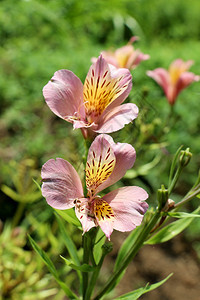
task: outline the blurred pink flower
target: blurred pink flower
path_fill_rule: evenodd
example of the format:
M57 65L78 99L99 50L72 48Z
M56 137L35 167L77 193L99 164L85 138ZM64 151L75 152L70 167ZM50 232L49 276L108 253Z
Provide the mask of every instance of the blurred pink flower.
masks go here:
M102 51L102 53L101 53L103 57L107 62L108 63L113 65L118 68L126 68L130 70L135 68L141 61L147 60L151 57L147 54L143 54L139 49L133 49L135 48L131 45L135 40L139 39L136 37L132 37L127 45L120 48L119 48L113 52L111 51ZM92 58L92 61L95 62L97 58Z
M158 68L152 71L147 71L147 75L152 78L162 87L170 105L174 105L175 102L177 97L180 92L194 81L198 81L200 80L200 76L196 75L191 72L187 72L187 71L193 63L194 62L190 60L186 62L185 63L182 59L178 59L171 63L169 70L167 70L162 68Z
M136 118L138 114L138 109L136 105L131 103L120 105L128 96L132 87L132 78L128 69L116 69L114 66L110 65L100 56L94 64L90 68L84 83L84 86L79 78L72 72L68 70L60 70L56 72L52 78L43 89L43 94L47 104L54 113L61 118L73 124L74 129L78 128L91 130L98 133L110 133L119 130Z
M113 184L122 178L128 169L132 167L135 161L136 155L135 150L130 144L122 143L115 144L112 138L107 135L99 135L94 140L89 150L87 160L85 171L86 177L86 186L88 192L86 198L84 197L82 184L77 172L70 163L65 160L60 158L48 160L43 166L41 174L43 182L42 187L42 193L49 205L56 209L64 210L74 207L76 214L82 225L84 234L92 228L99 225L104 233L109 239L113 229L121 231L130 231L140 224L149 205L144 200L148 199L148 194L142 188L135 186L121 187L101 197L96 194Z

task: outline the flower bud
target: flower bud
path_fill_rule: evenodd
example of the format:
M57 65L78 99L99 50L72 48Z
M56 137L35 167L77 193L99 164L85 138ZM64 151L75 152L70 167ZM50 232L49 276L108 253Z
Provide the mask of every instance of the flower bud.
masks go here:
M164 185L162 185L160 190L159 188L157 192L158 205L158 209L161 210L162 210L162 209L165 205L168 199L168 189L165 189Z
M187 150L183 150L180 152L180 156L179 161L181 166L184 167L188 164L192 156L192 154L193 153L189 152L189 148L185 149Z

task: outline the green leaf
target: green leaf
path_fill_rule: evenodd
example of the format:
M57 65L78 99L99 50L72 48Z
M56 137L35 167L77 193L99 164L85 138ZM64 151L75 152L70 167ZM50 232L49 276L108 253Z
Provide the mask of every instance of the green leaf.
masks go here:
M31 237L31 236L28 235L29 240L33 248L39 255L42 259L56 280L57 282L64 291L67 296L70 298L68 299L78 299L76 300L80 299L67 287L65 283L60 280L56 269L53 263L46 253L43 251Z
M37 181L33 178L32 179L33 181L36 185L39 191L41 192L41 187Z
M93 250L94 258L97 265L98 265L99 262L102 254L102 247L105 242L106 238L105 234L104 234L100 228L99 227L95 240L95 242Z
M172 272L169 276L168 276L163 280L157 283L150 285L149 284L149 283L144 287L138 289L133 291L133 292L128 293L121 296L115 299L116 300L136 300L144 294L153 290L157 288L166 282L173 274Z
M191 214L189 217L180 219L180 220L173 222L163 228L157 233L145 242L143 243L146 244L156 244L165 242L173 238L181 232L187 227L188 227L195 217L191 217ZM194 214L199 212L200 208L200 207L193 212Z
M126 256L127 254L134 244L139 232L141 227L137 226L139 227L135 227L137 228L133 230L125 240L122 245L118 253L118 255L115 264L114 271L116 271Z
M200 217L200 214L196 214L183 212L168 212L167 215L168 215L175 218L183 218L194 217L192 218Z
M62 235L63 241L67 249L72 260L75 264L80 265L80 261L77 252L77 250L73 241L65 229L64 223L63 223L61 219L58 215L59 214L55 213L56 218L60 229L60 231Z
M76 265L72 263L71 262L71 261L67 259L60 255L60 257L64 260L66 264L72 268L72 269L81 271L82 272L90 272L95 270L95 267L91 266L87 264L80 265Z
M59 215L69 223L74 225L78 228L82 230L81 224L80 223L76 216L76 215L73 208L65 210L61 210L55 209L55 210Z
M177 160L180 153L183 147L183 146L184 145L180 146L176 153L174 157L171 165L169 178L168 187L169 187L172 181L173 176L175 169Z

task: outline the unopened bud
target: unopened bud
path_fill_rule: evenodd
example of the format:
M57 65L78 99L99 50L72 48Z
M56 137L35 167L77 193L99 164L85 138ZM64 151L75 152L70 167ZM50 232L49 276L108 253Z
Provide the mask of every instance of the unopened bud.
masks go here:
M189 148L185 149L187 150L183 150L180 152L180 156L179 161L182 167L185 167L189 162L192 156L192 154L189 150Z
M163 210L161 209L165 206L168 199L168 189L165 189L164 185L162 185L160 190L159 188L157 193L158 205L158 209L161 210Z

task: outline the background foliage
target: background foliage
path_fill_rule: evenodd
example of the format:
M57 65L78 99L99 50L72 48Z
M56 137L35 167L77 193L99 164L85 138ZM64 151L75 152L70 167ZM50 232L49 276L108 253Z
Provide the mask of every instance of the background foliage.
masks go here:
M16 210L21 211L16 225L20 225L31 231L31 218L37 219L33 214L34 209L48 211L44 219L50 226L54 218L45 201L35 194L35 183L26 180L33 177L39 182L39 171L43 163L50 158L62 157L68 160L81 172L82 168L79 162L83 152L83 143L80 131L73 131L71 125L53 115L43 100L42 89L56 70L64 68L72 70L83 82L91 62L91 57L98 56L101 50L119 47L127 43L132 35L139 35L140 41L135 44L142 52L150 54L151 59L144 62L132 72L133 78L133 88L128 101L138 104L140 115L134 124L129 124L120 132L113 134L114 140L130 142L136 148L137 160L133 171L122 182L142 186L152 194L150 201L154 205L154 193L161 183L167 184L169 166L172 155L181 144L190 148L194 155L191 163L187 168L187 174L183 174L173 196L176 200L190 188L197 175L200 162L199 149L200 111L199 107L200 87L199 83L195 83L181 93L175 106L175 117L169 117L170 109L161 89L144 73L157 67L167 67L176 58L196 61L190 70L200 75L200 61L199 57L200 41L200 20L199 15L200 5L199 0L186 1L180 0L151 0L105 0L86 1L72 0L43 1L29 0L9 1L3 0L0 4L0 132L0 183L2 187L0 203L1 207L0 217L3 222L16 220ZM197 236L200 224L196 222L187 234L190 240L195 239L196 250L200 248ZM39 221L37 225L40 239L45 230ZM23 189L24 185L28 186L25 196ZM189 205L196 207L195 200ZM21 206L22 199L26 199L25 204ZM52 250L49 240L46 245ZM5 191L5 185L12 190Z

